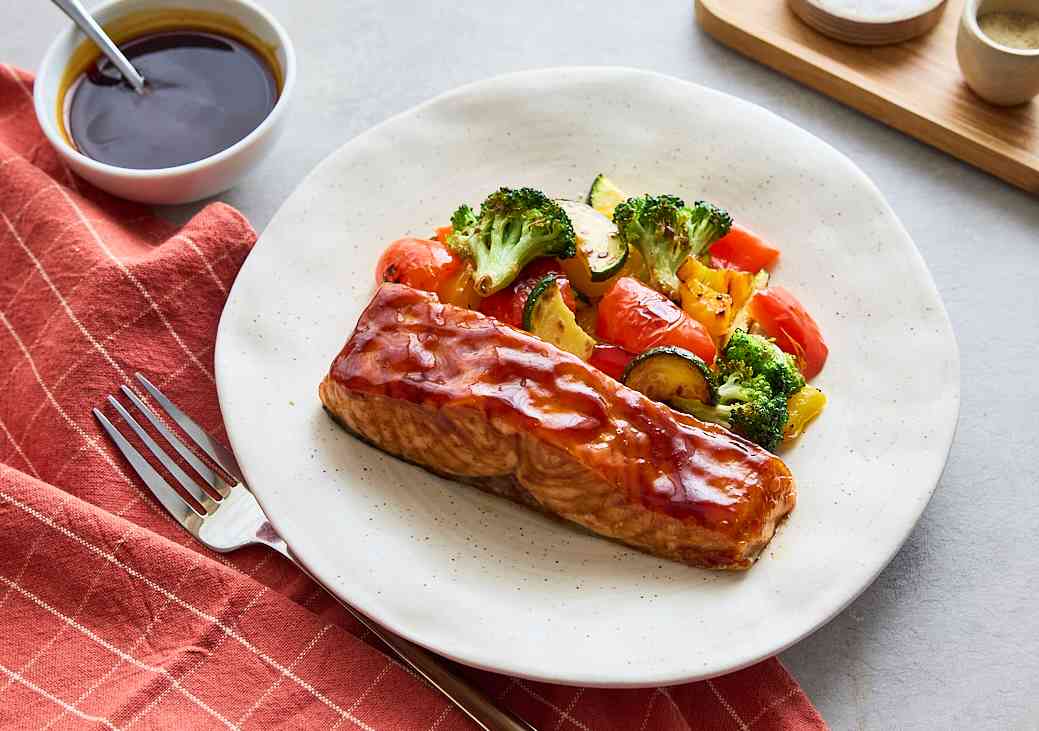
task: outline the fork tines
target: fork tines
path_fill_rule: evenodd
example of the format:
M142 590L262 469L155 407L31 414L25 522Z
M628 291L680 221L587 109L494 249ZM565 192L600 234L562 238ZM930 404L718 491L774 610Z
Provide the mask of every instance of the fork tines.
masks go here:
M145 390L196 447L204 453L228 476L230 481L199 458L133 390L124 384L120 390L137 412L145 417L158 434L212 491L207 491L174 460L119 400L110 395L107 400L140 441L172 478L197 503L184 499L101 410L94 408L93 414L124 456L160 502L185 527L214 512L222 499L228 496L231 488L240 482L234 459L228 450L210 438L200 426L173 404L163 393L139 372L136 377Z

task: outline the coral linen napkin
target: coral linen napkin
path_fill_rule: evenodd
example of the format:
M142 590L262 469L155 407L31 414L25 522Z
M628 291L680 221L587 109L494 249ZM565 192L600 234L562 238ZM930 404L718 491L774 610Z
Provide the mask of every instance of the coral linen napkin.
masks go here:
M112 199L75 178L61 164L35 124L29 74L0 65L0 629L0 728L259 728L468 729L465 716L388 657L336 603L279 555L258 547L223 556L206 551L169 518L98 429L90 410L140 369L216 436L224 438L214 385L212 359L216 325L229 288L256 235L242 215L222 203L209 205L179 229L154 217L145 208ZM551 686L460 668L501 705L510 707L541 729L822 729L826 726L802 691L776 659L724 677L677 687L640 690L599 690Z

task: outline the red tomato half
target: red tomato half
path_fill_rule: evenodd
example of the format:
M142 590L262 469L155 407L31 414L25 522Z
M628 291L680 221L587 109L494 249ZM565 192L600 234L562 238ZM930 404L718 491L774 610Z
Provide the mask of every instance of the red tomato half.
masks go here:
M674 303L658 292L632 277L622 277L607 291L599 303L596 335L633 353L640 353L655 346L670 345L684 348L699 356L709 364L715 360L716 346L703 325L688 316Z
M386 282L401 283L424 291L436 292L442 283L462 268L464 261L439 241L408 237L400 239L389 245L379 259L375 276L377 285Z
M483 313L515 327L522 328L523 312L528 297L536 283L550 273L560 274L562 270L555 258L540 258L527 265L510 285L482 300L479 309ZM570 309L576 311L576 301L568 279L561 276L559 280L560 290L565 302Z
M594 349L587 363L619 381L628 365L636 356L620 347L615 345L605 344L597 344Z
M801 370L806 379L812 378L820 372L828 356L828 350L817 324L800 303L789 291L779 286L773 286L756 293L749 303L749 314L761 327L769 337L774 338L781 349L796 356Z
M780 251L765 242L747 229L733 224L728 234L713 243L709 248L713 267L733 269L755 273L763 269L771 269L779 257Z

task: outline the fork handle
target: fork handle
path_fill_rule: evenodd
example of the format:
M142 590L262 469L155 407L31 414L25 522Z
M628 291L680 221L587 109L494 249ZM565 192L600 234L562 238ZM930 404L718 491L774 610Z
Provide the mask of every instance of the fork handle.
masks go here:
M393 650L395 654L474 721L478 726L489 731L536 731L534 727L508 711L497 707L480 691L448 670L433 654L409 641L385 630L339 599L342 605L364 626Z
M285 556L341 604L353 617L391 649L400 659L452 702L481 728L487 731L537 731L534 727L508 711L497 707L480 691L448 670L436 656L423 648L386 630L341 599L337 595L310 573L292 553L288 546L268 522L257 536L258 540Z

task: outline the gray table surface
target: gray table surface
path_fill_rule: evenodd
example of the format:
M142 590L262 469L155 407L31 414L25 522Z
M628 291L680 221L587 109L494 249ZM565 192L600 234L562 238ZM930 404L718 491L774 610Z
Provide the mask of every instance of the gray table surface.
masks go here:
M949 311L961 350L963 389L958 433L942 482L910 540L876 582L834 621L781 656L834 729L1039 729L1039 595L1036 591L1039 508L1039 297L1039 206L1036 199L807 89L718 45L696 27L690 2L669 0L650 3L529 0L519 3L322 0L261 0L284 24L296 43L301 72L291 127L273 156L239 187L222 196L262 230L282 202L315 164L358 132L451 87L505 72L564 64L615 64L651 69L714 87L763 105L834 145L857 162L884 192L923 253ZM0 10L0 61L34 69L65 18L48 3L7 2Z

